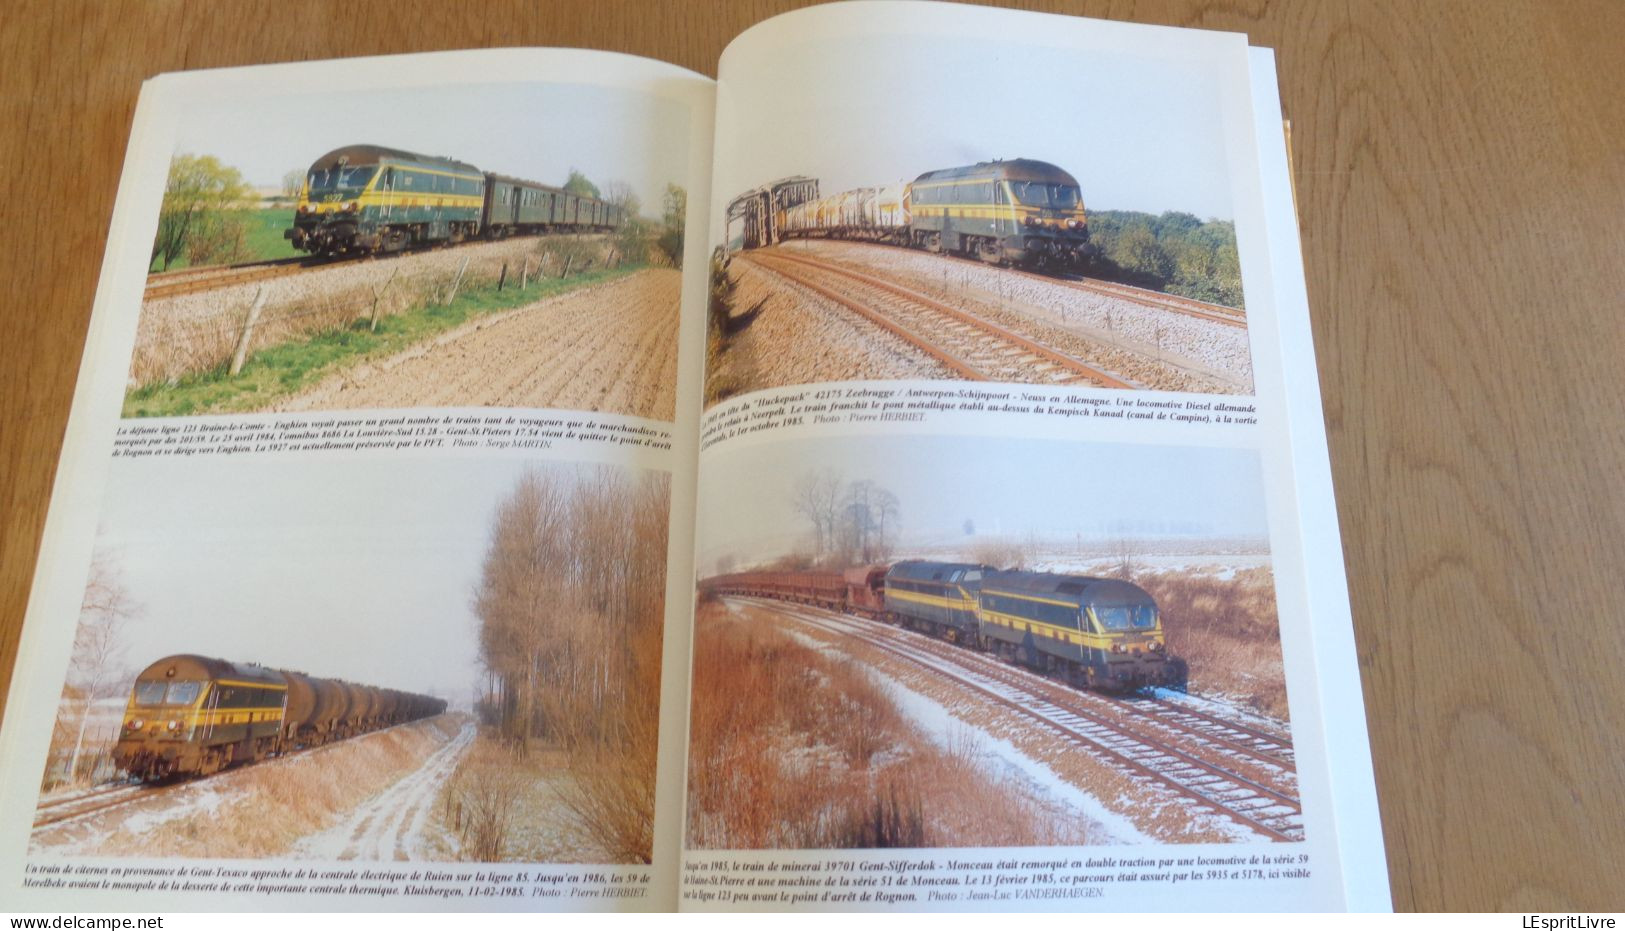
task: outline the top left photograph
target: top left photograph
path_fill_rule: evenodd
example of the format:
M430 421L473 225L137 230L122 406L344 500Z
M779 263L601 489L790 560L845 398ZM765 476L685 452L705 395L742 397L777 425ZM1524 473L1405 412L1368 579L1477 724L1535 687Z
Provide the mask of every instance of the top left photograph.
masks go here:
M153 239L122 411L124 417L375 408L498 406L600 411L666 421L674 419L681 270L686 219L690 112L681 101L626 88L577 83L523 82L292 94L188 107L178 122Z

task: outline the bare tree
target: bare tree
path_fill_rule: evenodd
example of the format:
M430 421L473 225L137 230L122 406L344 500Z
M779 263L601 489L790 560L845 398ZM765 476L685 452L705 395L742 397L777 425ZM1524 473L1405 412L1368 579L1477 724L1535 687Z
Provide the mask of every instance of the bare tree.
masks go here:
M832 467L819 471L809 471L801 476L793 491L793 504L797 512L808 518L813 527L814 537L815 559L821 559L831 554L836 545L836 535L840 519L842 478Z
M305 171L301 169L292 169L284 174L281 181L281 191L284 197L291 203L297 201L303 189L305 178Z
M482 656L500 694L486 702L502 733L522 755L539 736L567 754L572 777L558 796L600 845L620 858L647 862L651 855L656 739L669 506L669 478L651 473L634 482L623 471L607 468L572 473L561 470L527 473L498 508L473 606L480 622Z
M890 559L897 532L898 522L900 515L900 502L896 495L886 488L876 486L873 507L873 515L877 522L874 552L871 561L878 562Z
M138 613L138 607L123 584L113 554L99 550L93 558L88 582L82 600L80 620L77 628L64 689L64 709L77 705L74 743L67 774L71 783L79 780L86 733L96 701L119 694L124 678L123 660L126 646L122 638L126 623Z

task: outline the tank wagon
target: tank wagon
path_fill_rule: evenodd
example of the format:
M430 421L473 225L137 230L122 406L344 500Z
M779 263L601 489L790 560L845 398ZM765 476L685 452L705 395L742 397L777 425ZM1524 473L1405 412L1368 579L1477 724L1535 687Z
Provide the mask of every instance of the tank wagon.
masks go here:
M823 571L774 571L733 573L702 581L701 590L713 594L738 594L787 600L875 618L1050 674L1079 687L1121 691L1159 685L1182 687L1185 679L1184 663L1167 653L1165 635L1155 601L1142 588L1122 580L1067 574L997 570L981 564L910 560L886 566L861 566L838 573Z
M319 745L443 713L447 703L438 698L189 654L165 657L151 664L137 676L113 753L115 764L134 777L150 782L174 776L205 776L235 764L256 762L267 757Z
M626 220L624 209L599 199L576 195L563 189L482 170L469 163L373 145L352 145L333 150L313 162L301 189L293 226L283 233L297 250L326 255L396 252L414 246L547 232L609 232L621 226Z

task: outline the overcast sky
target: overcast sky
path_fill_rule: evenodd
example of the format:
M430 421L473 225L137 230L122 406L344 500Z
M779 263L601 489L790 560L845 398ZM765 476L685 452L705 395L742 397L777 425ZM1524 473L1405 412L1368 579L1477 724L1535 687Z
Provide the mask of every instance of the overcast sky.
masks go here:
M687 109L678 102L632 91L585 84L529 83L455 86L388 91L286 95L200 106L189 113L177 129L176 153L213 154L257 185L277 185L290 169L306 170L322 154L350 144L375 144L470 162L481 169L561 186L574 166L600 187L615 179L631 183L649 215L657 215L666 183L685 184L689 146Z
M786 554L809 540L812 526L793 509L795 483L806 473L834 467L846 481L870 479L899 497L903 542L917 544L965 539L964 522L971 520L978 535L1107 538L1118 536L1266 537L1267 529L1261 469L1256 450L1089 443L1006 438L862 436L834 442L826 438L757 445L707 456L701 471L699 572L709 572L718 556L732 552L741 566Z
M1098 51L1087 54L1046 46L1041 32L1028 44L936 35L926 40L890 35L802 41L784 46L738 42L730 51L719 96L716 197L722 205L742 191L780 177L799 174L820 178L822 194L913 179L923 172L998 158L1032 158L1056 164L1078 179L1085 204L1092 209L1189 212L1204 218L1233 219L1219 82L1213 64L1143 48L1133 53Z
M127 662L136 670L173 653L194 653L441 696L465 705L480 675L476 620L470 607L496 506L528 466L524 462L401 458L290 463L247 460L116 461L104 508L99 546L119 568L123 585L142 610L126 631ZM574 470L571 464L530 466Z

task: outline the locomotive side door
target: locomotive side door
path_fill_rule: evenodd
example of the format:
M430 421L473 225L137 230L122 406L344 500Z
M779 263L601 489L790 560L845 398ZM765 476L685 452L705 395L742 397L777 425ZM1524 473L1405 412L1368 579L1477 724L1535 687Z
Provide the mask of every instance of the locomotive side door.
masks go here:
M395 169L391 166L387 166L382 169L383 175L378 184L377 189L380 195L379 219L380 225L389 223L392 217L393 201L393 195L396 177Z

